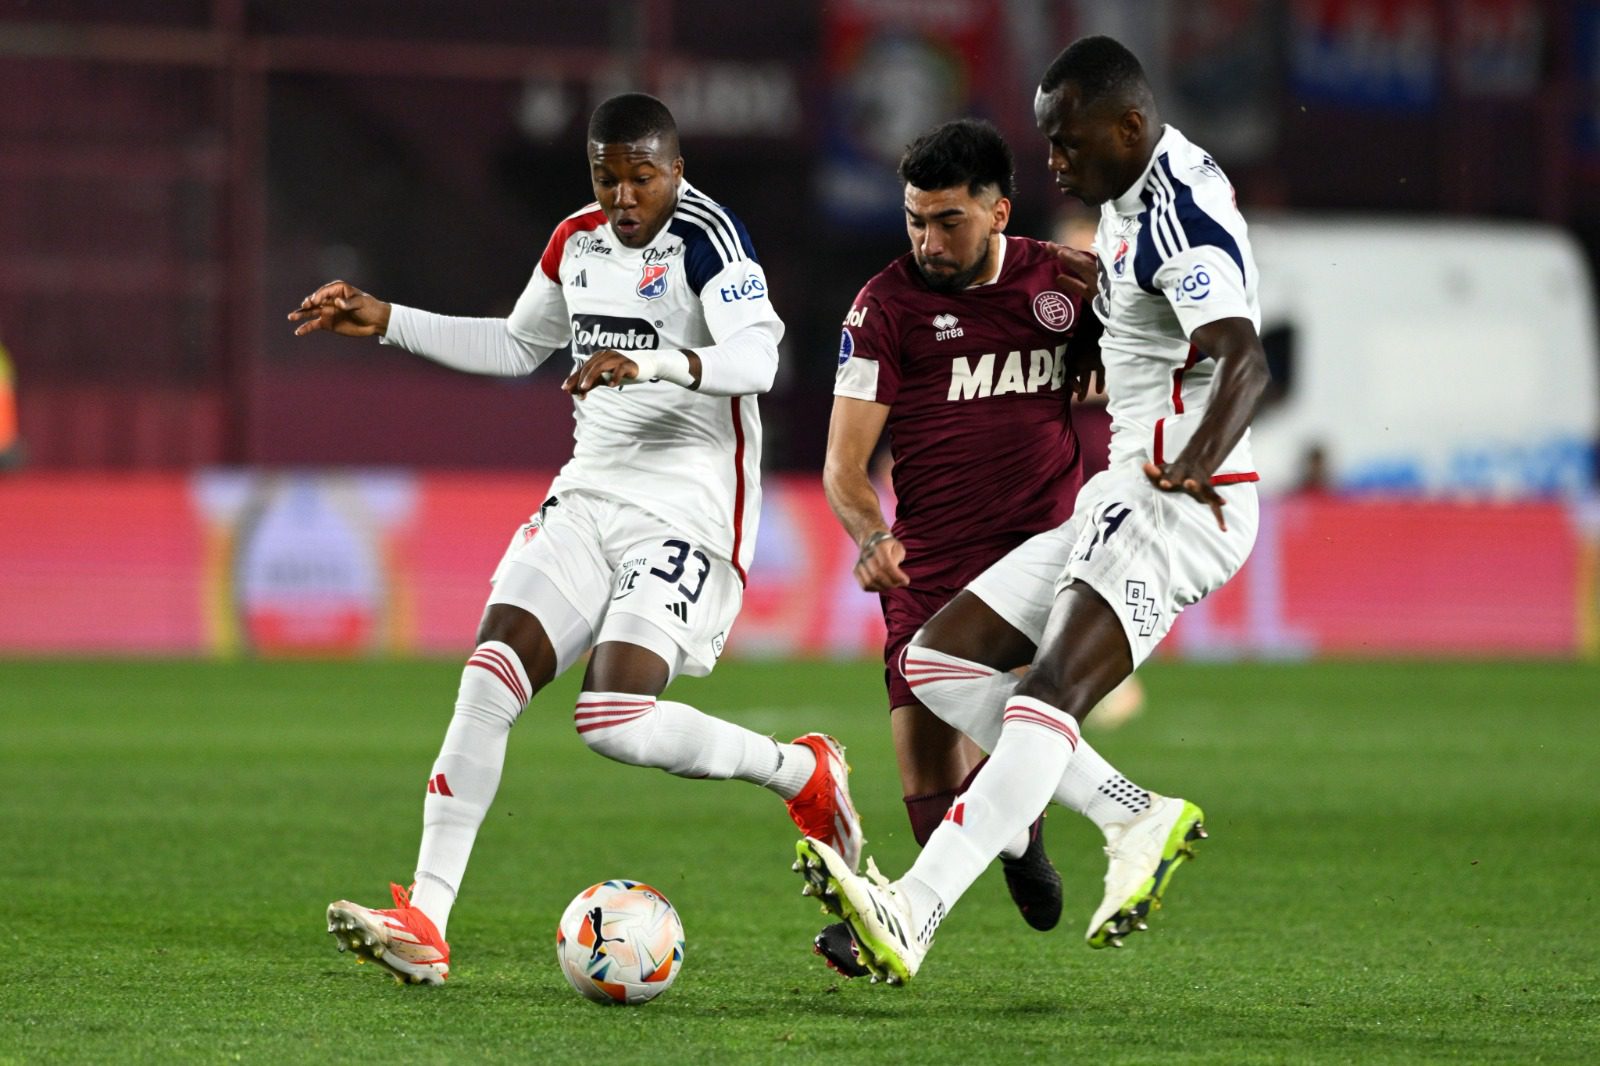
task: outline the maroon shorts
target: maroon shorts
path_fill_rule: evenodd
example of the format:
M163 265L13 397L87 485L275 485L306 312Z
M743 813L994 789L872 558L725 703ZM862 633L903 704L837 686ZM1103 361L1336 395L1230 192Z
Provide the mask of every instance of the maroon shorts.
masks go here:
M901 671L899 659L901 652L920 627L961 590L962 585L923 587L907 586L879 593L887 631L885 647L886 679L890 709L918 703Z

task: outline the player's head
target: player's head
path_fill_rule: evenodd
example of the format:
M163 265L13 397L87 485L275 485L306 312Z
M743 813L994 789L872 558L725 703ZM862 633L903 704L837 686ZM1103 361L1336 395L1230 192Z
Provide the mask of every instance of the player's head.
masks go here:
M903 182L907 230L916 264L928 287L941 291L956 291L984 278L993 267L993 237L1004 230L1009 217L1014 171L1012 152L997 130L987 122L967 119L945 123L922 135L908 147L898 169Z
M669 110L659 99L643 93L627 93L608 98L597 107L589 121L587 143L594 194L621 244L636 248L648 245L670 218L675 208L683 169L676 124Z
M1057 56L1045 73L1035 96L1036 124L1050 143L1049 166L1061 191L1097 206L1124 193L1140 177L1160 136L1161 125L1151 89L1139 61L1127 48L1109 37L1096 36L1079 39Z

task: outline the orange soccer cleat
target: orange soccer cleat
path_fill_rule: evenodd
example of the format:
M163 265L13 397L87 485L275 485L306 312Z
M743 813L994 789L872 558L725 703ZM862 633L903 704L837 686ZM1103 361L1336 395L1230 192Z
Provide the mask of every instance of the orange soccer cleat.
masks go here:
M396 906L391 909L370 909L343 899L331 904L327 910L328 932L333 935L340 951L351 950L357 957L358 963L370 959L389 970L402 983L442 984L449 976L449 949L430 917L411 905L408 890L392 882L391 889Z
M787 805L791 818L805 836L824 841L854 870L859 862L864 843L859 816L853 805L848 788L848 768L843 747L831 737L820 733L810 733L795 739L794 743L808 746L816 754L817 766L804 787Z

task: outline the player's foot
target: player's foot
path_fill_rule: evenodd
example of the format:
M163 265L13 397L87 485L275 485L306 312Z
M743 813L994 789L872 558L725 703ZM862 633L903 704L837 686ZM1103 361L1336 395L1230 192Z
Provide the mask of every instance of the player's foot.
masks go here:
M917 973L929 944L916 936L909 903L878 871L869 859L867 876L856 875L836 851L818 839L807 838L797 843L797 860L792 868L806 878L803 894L818 897L826 911L842 919L848 926L858 948L861 963L869 970L874 981L881 979L892 985L904 985Z
M1160 906L1163 893L1179 865L1195 856L1191 844L1207 836L1203 823L1203 812L1199 807L1180 798L1164 797L1151 793L1152 806L1125 825L1111 827L1105 852L1110 862L1105 876L1106 894L1089 924L1085 939L1092 948L1120 947L1125 936L1148 928L1146 919L1150 911Z
M335 939L339 951L351 950L359 963L371 959L391 972L402 983L442 984L449 976L449 945L440 937L432 920L411 904L407 890L397 884L390 884L396 907L389 909L371 909L343 899L331 904L327 911L328 931Z
M1063 895L1061 878L1046 854L1042 839L1043 815L1030 826L1028 846L1022 855L1015 858L1000 857L1009 892L1027 924L1038 931L1049 931L1057 925L1062 911Z
M808 746L816 755L816 768L801 791L787 805L791 818L804 835L822 841L845 860L852 873L858 865L864 841L859 817L853 805L848 786L848 768L843 747L831 737L820 733L810 733L795 739L793 743Z
M824 927L814 939L814 953L822 957L829 967L845 978L855 978L869 975L871 971L861 963L858 949L848 923L838 922Z

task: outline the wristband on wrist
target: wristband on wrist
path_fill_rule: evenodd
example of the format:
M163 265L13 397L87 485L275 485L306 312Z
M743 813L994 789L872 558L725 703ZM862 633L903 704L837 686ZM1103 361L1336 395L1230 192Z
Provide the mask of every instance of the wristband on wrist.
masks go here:
M652 351L642 350L623 353L638 366L638 379L640 383L655 380L663 380L689 389L694 383L687 355L681 350Z
M860 558L864 560L874 551L879 544L891 539L896 539L891 531L881 530L872 534L862 542L860 550Z

